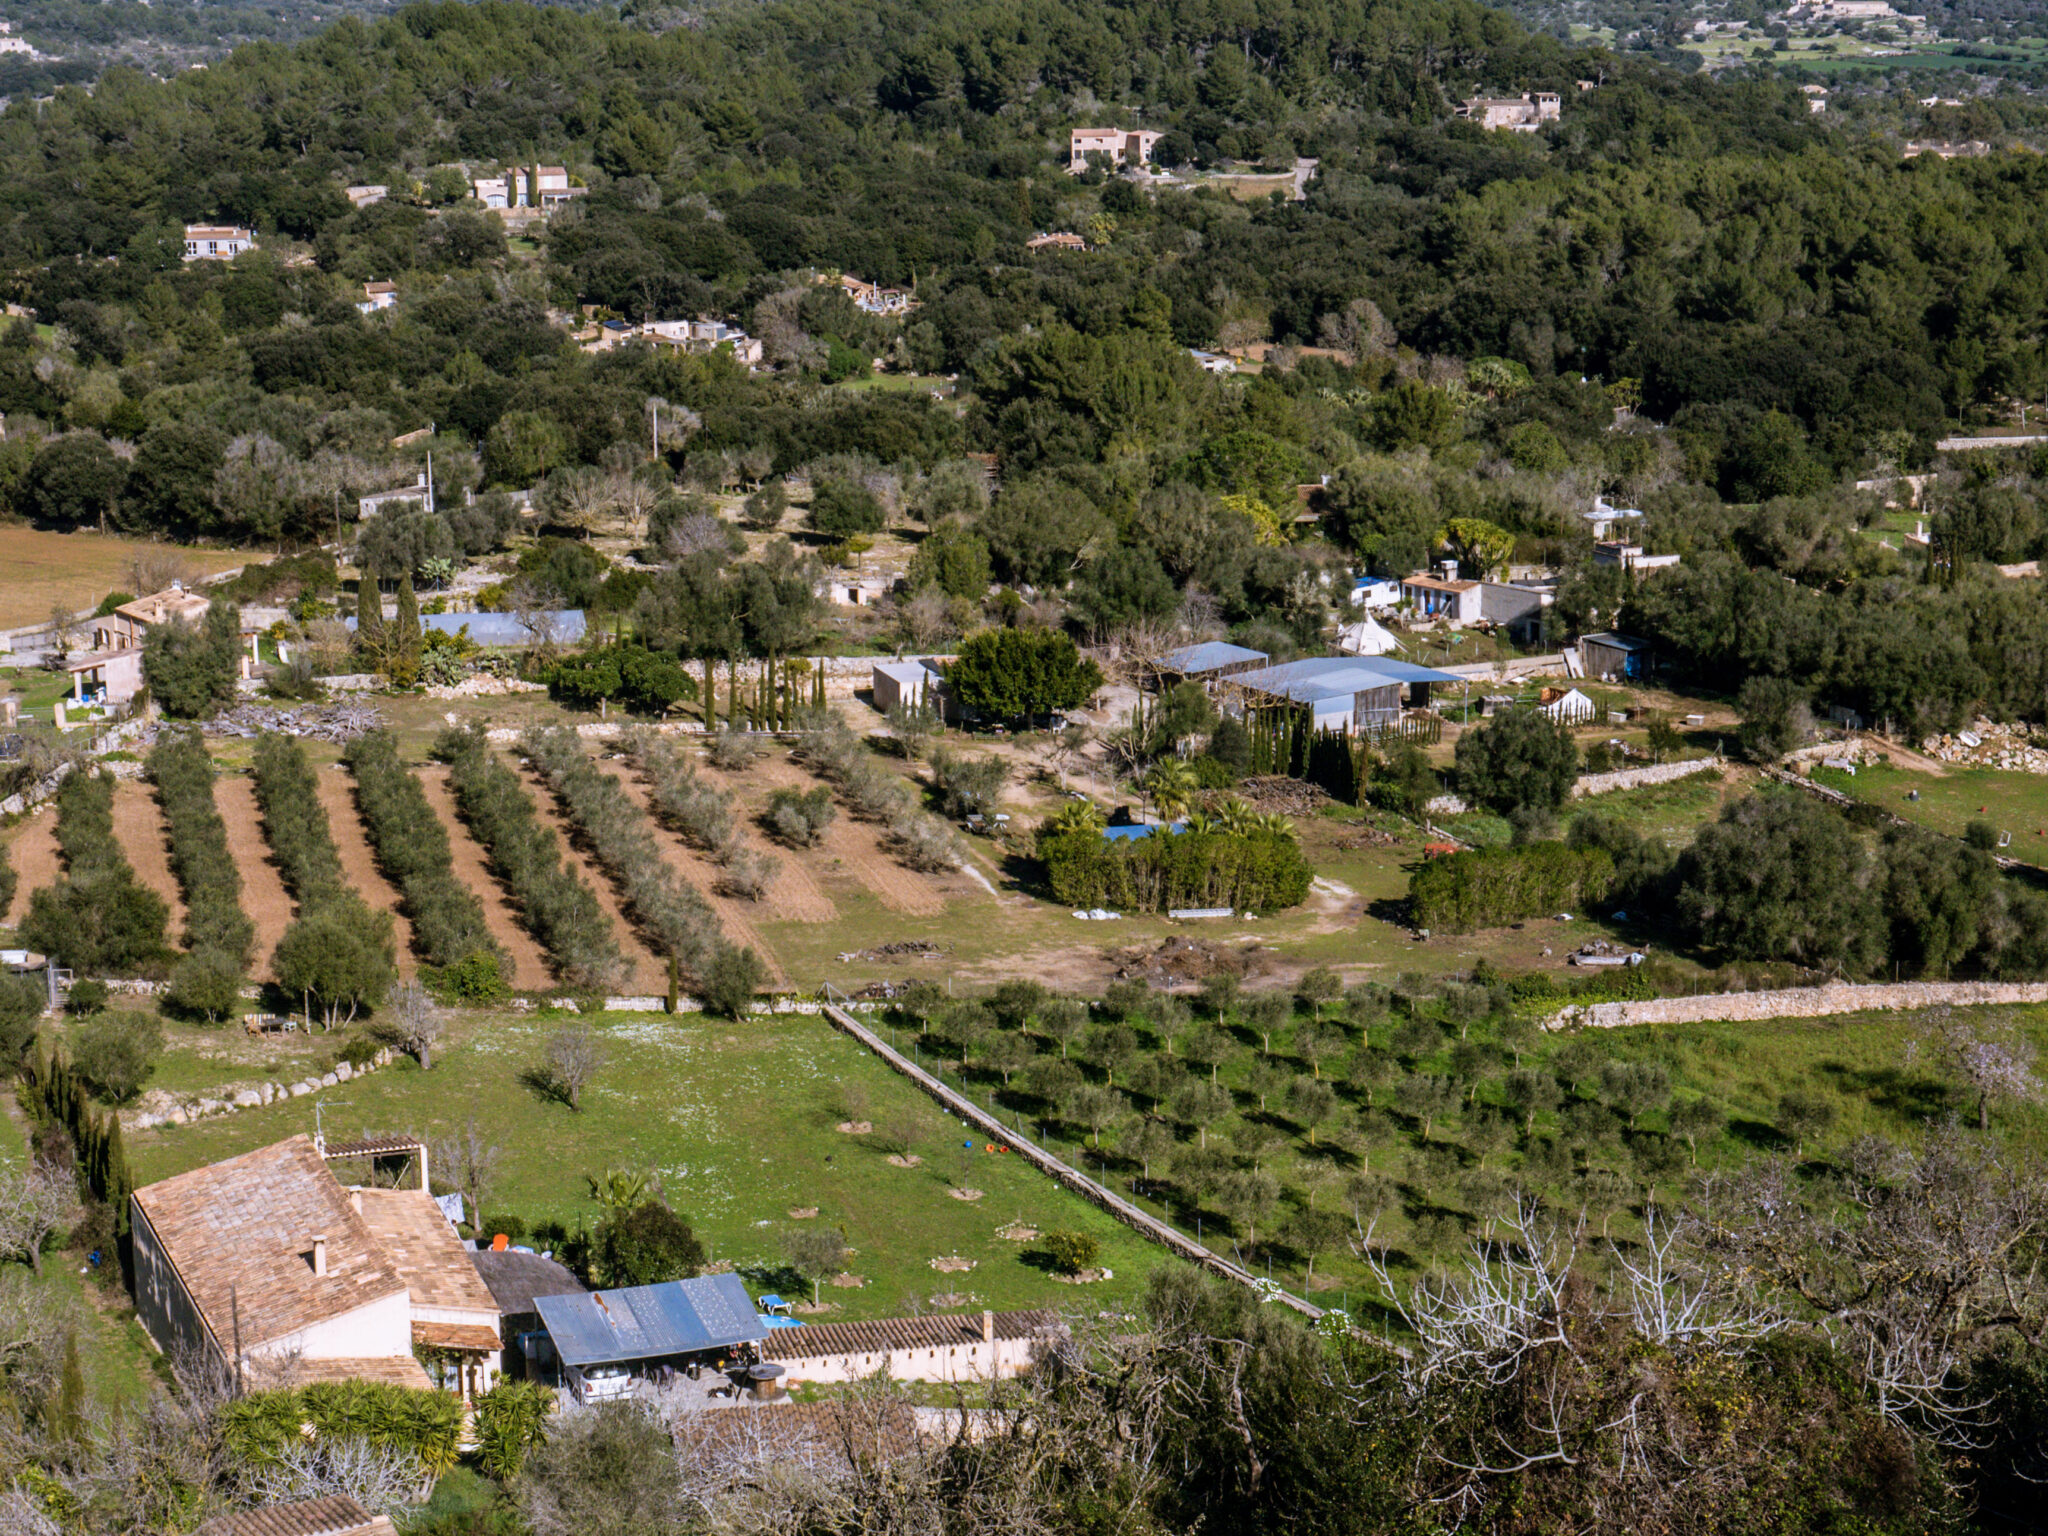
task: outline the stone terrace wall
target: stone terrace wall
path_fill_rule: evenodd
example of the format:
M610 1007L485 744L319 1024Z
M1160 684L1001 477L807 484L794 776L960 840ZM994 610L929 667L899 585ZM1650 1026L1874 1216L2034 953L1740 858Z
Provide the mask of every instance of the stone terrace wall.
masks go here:
M1832 984L1817 987L1715 994L1581 1005L1564 1009L1545 1023L1546 1029L1631 1027L1643 1025L1814 1017L1869 1011L1912 1010L1944 1005L1973 1006L2048 1003L2048 983L1916 982L1912 983Z

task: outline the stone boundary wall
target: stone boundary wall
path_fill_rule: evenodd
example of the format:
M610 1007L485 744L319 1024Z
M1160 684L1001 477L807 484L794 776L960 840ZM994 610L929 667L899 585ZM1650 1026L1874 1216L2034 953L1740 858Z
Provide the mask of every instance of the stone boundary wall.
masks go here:
M1582 775L1573 784L1570 794L1572 799L1675 781L1707 770L1724 766L1720 759L1700 758L1598 774ZM1465 813L1470 807L1461 797L1451 794L1435 796L1424 807L1432 815L1456 815Z
M827 1004L822 1010L828 1020L919 1087L943 1107L991 1139L1012 1147L1017 1153L1059 1183L1149 1239L1218 1276L1255 1289L1313 1320L1324 1315L1322 1310L1211 1251L1167 1223L1163 1223L1038 1146L1023 1135L907 1059L837 1005Z
M1580 1005L1564 1009L1543 1023L1546 1029L1635 1027L1645 1025L1819 1017L1868 1011L1912 1010L1945 1005L1984 1006L2048 1003L2048 983L1914 982L1910 983L1830 984L1816 987L1712 994Z
M190 1122L311 1094L369 1074L372 1070L389 1065L399 1053L388 1047L378 1050L370 1062L358 1069L343 1060L325 1074L311 1074L293 1083L269 1082L236 1090L226 1098L197 1097L161 1113L143 1112L123 1117L123 1130L141 1130Z

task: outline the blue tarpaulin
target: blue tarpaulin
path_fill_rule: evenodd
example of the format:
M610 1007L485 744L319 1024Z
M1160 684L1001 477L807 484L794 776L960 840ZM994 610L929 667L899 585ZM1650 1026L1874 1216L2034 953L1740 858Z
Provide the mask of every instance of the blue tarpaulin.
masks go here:
M624 1362L695 1353L764 1339L764 1325L738 1276L726 1274L653 1285L537 1298L534 1304L561 1360L570 1366Z

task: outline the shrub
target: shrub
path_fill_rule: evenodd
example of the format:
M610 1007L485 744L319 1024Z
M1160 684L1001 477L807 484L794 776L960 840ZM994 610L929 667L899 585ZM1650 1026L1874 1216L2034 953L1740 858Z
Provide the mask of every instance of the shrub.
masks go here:
M1009 776L1010 764L996 756L966 757L941 750L933 758L934 781L943 795L945 815L961 819L971 813L987 813L994 810L1001 791Z
M1072 1231L1053 1231L1045 1233L1044 1244L1055 1266L1062 1274L1079 1275L1093 1266L1099 1256L1100 1246L1097 1239L1088 1234Z
M703 965L700 983L701 999L707 1010L738 1020L749 1012L757 994L767 980L767 968L752 949L721 942L707 964Z
M615 1212L604 1221L597 1232L596 1255L599 1283L615 1287L653 1284L696 1276L704 1265L704 1250L688 1223L659 1201L649 1200L628 1211Z
M547 1387L535 1381L503 1381L477 1399L475 1407L475 1432L483 1468L491 1477L504 1480L518 1475L530 1451L547 1443L546 1423L555 1406L554 1393Z
M233 703L241 648L239 611L232 603L216 600L197 626L176 621L153 626L144 640L143 673L149 692L166 714L183 719L202 719Z
M890 829L891 843L901 861L909 868L925 872L935 872L959 867L962 856L959 838L952 828L935 818L925 814L913 814L894 823Z
M220 1408L219 1427L227 1448L237 1459L261 1467L276 1466L285 1453L303 1443L308 1425L316 1439L355 1438L415 1456L423 1473L438 1474L455 1465L464 1409L459 1398L448 1392L358 1380L316 1383L300 1389L252 1392Z
M648 731L635 731L624 742L629 756L648 782L650 798L658 815L674 830L709 853L730 857L735 830L732 795L713 786L699 776L692 759L676 745ZM750 744L751 738L733 737Z
M442 1000L472 1003L492 1003L503 999L511 993L498 953L478 951L442 969L430 979L433 989Z
M111 994L104 980L85 979L73 983L67 998L67 1010L74 1016L83 1017L95 1014L105 1009Z
M727 772L745 771L766 752L766 745L753 734L726 729L711 734L707 744L707 755L713 766Z
M100 1097L112 1103L124 1103L135 1097L152 1072L164 1045L161 1027L154 1015L130 1010L98 1013L75 1030L72 1042L72 1061L81 1075Z
M1439 858L1426 863L1412 875L1409 892L1413 922L1432 931L1463 932L1561 911L1574 911L1602 900L1613 881L1614 859L1602 848L1572 848L1560 843L1542 842L1518 846L1496 847Z
M836 816L830 789L821 786L808 791L786 788L777 789L770 797L766 812L767 825L774 835L792 847L807 848L818 844Z
M826 480L816 488L806 522L811 529L830 538L843 539L850 536L880 532L885 522L883 508L875 496L863 487L847 480Z
M166 999L174 1009L188 1017L202 1017L216 1024L231 1016L239 1007L243 982L243 968L233 955L214 949L196 949L173 967Z
M1566 801L1577 773L1578 758L1567 726L1536 709L1513 709L1459 738L1455 752L1459 790L1469 802L1505 814L1523 810L1554 811Z
M948 667L947 682L964 709L993 720L1032 719L1048 711L1077 708L1103 685L1102 674L1094 662L1081 658L1072 639L1059 631L1004 628L977 632L962 642L957 659Z
M720 893L748 901L760 900L771 885L779 868L779 862L773 855L761 851L741 848L730 853L718 875L716 885Z
M304 912L341 900L348 892L340 862L319 797L316 777L300 741L268 731L258 738L254 766L254 783L267 838L284 881Z

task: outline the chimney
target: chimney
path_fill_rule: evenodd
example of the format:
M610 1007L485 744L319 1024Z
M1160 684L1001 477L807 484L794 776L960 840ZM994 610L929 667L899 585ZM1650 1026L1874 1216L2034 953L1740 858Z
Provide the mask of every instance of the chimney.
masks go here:
M323 1233L312 1238L313 1271L316 1276L324 1276L328 1273L327 1262L327 1238Z
M1459 564L1455 559L1447 559L1440 562L1439 568L1443 579L1447 581L1454 581L1458 580Z
M352 1210L360 1217L363 1209L361 1195L362 1191L358 1186L349 1190L349 1199Z
M985 1309L982 1314L982 1338L984 1343L992 1344L995 1340L994 1314L992 1310Z

